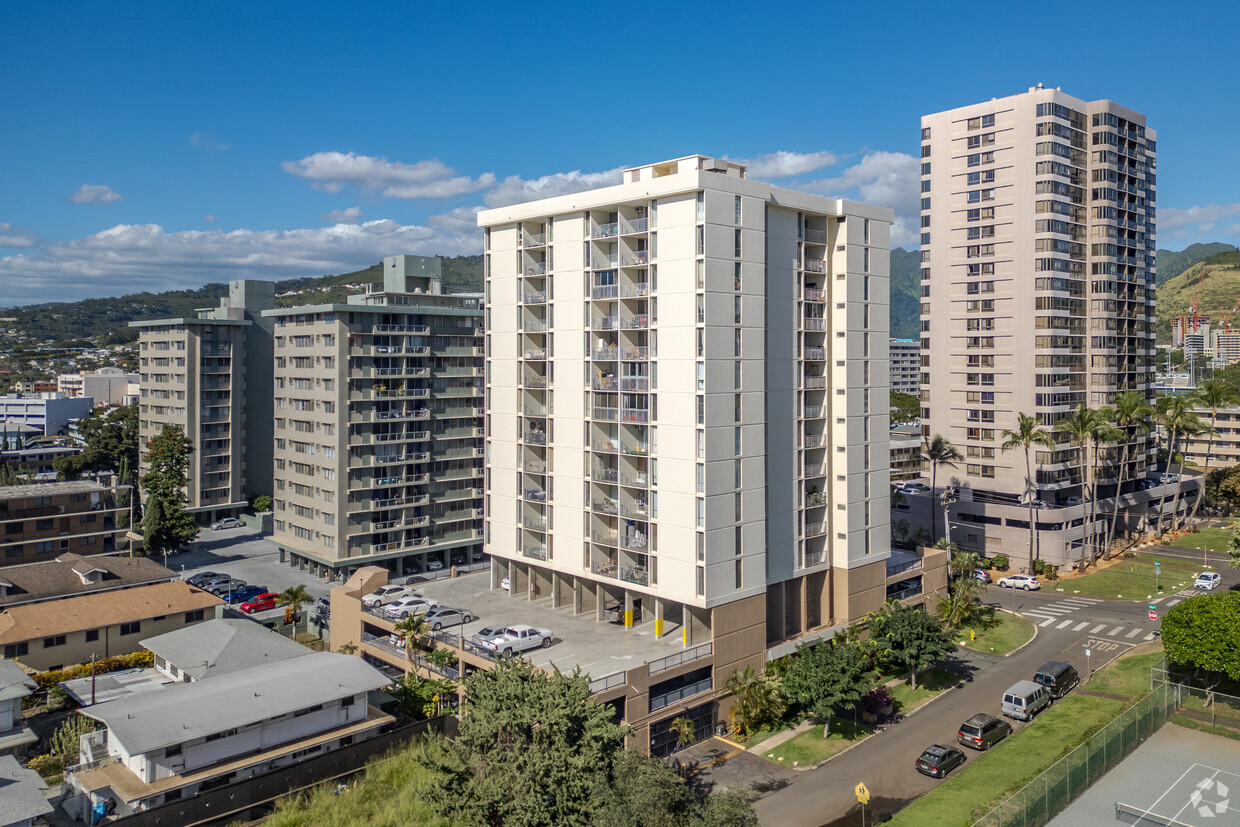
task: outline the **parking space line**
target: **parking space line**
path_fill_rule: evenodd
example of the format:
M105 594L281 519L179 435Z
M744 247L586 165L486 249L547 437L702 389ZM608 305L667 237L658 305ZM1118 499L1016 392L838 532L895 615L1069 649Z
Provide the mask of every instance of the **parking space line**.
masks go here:
M1086 622L1082 622L1073 628L1073 632L1078 632L1090 623Z
M1106 623L1102 624L1099 624L1090 630L1090 634L1096 634L1106 627Z

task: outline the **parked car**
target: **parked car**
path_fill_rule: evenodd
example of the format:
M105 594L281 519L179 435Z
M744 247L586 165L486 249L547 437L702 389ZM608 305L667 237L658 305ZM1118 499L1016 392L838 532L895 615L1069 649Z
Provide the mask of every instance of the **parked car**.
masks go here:
M247 586L247 582L239 579L231 578L213 582L206 590L217 595L226 595L231 592L239 590Z
M471 636L470 641L476 645L480 646L488 641L503 635L505 627L500 625L492 625L483 628Z
M500 582L500 587L506 591L510 591L510 577L504 577Z
M225 593L225 599L228 604L237 604L245 602L259 594L266 593L269 591L267 587L250 585L240 589L234 590L230 593Z
M1001 711L1004 716L1028 722L1042 710L1051 705L1053 699L1050 690L1040 684L1027 680L1017 682L1002 695Z
M953 769L963 764L966 760L963 752L955 747L934 744L924 750L918 758L915 765L916 770L933 778L943 778Z
M930 487L920 482L905 482L903 483L897 483L897 489L905 493L930 493Z
M456 626L471 622L474 617L467 611L454 608L439 606L428 612L424 619L434 631L439 631L445 626Z
M1069 664L1061 661L1049 661L1039 668L1035 673L1033 681L1047 688L1055 700L1060 699L1079 684L1080 680L1079 675L1075 668Z
M275 608L279 595L273 592L265 592L253 596L239 606L240 611L249 614Z
M428 557L426 561L426 569L429 571L438 571L445 568L443 561L441 559L434 557Z
M986 750L1013 732L1013 727L1007 722L990 715L980 713L972 716L961 725L957 734L957 741L962 745L979 750Z
M1052 507L1049 502L1039 499L1033 499L1028 505L1028 506L1038 510L1050 509Z
M402 619L406 618L413 614L422 614L439 605L439 601L421 596L409 596L397 600L389 604L386 609L387 614L392 617Z
M458 566L469 564L469 555L463 550L456 550L451 552L450 558L451 565Z
M243 527L244 524L240 519L229 517L216 521L209 526L213 530L221 530L238 528Z
M1193 584L1195 589L1206 590L1211 590L1217 587L1221 582L1221 575L1217 572L1204 572L1196 577Z
M974 579L988 584L992 582L992 578L989 572L984 569L973 569L973 577Z
M623 603L616 603L605 608L605 619L611 623L622 624L625 620L625 611ZM633 623L640 623L642 618L642 610L640 598L633 601Z
M1024 574L1014 574L1000 578L997 582L998 586L1004 588L1019 588L1027 591L1040 589L1040 583L1035 576Z
M1064 499L1063 505L1068 506L1078 506L1083 505L1083 499L1078 496L1071 496Z
M1163 484L1174 483L1178 482L1180 478L1180 474L1172 473L1164 473L1159 478L1159 482Z
M1148 478L1137 480L1135 487L1137 491L1149 490L1156 487L1160 484L1157 479Z
M540 647L549 648L553 639L552 631L545 629L537 628L524 624L517 624L505 628L501 636L479 644L501 655L510 655L518 652Z
M365 607L375 607L384 606L403 598L420 596L420 594L410 587L401 585L387 585L372 593L364 596L361 601Z
M315 611L321 618L330 619L330 597L320 597L315 604Z
M204 584L208 581L215 580L227 579L229 575L217 572L205 571L189 576L186 580L189 584L200 588L204 588Z

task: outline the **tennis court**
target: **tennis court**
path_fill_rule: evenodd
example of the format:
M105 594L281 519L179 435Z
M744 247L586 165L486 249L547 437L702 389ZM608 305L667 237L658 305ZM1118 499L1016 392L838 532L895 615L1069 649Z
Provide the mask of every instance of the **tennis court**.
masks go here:
M1050 827L1074 827L1085 824L1100 825L1110 822L1145 827L1221 827L1240 824L1240 750L1233 740L1184 728L1168 723L1050 823Z

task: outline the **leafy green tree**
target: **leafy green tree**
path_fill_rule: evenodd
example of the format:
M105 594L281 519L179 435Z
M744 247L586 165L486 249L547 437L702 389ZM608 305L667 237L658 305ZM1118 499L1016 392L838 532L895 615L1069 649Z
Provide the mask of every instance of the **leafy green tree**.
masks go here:
M616 753L609 777L600 775L594 797L597 803L588 821L594 827L663 827L670 824L686 825L695 822L701 806L697 795L675 772L660 760L644 756L632 749L621 749Z
M923 448L923 460L929 463L931 467L931 498L937 496L937 471L940 466L954 467L957 462L961 461L964 457L956 447L940 434L935 434L932 439L927 440ZM931 543L937 539L937 514L935 508L935 503L931 502L932 525L931 530Z
M469 769L442 782L434 798L444 814L469 824L556 825L586 825L595 809L598 790L606 785L628 730L614 721L611 708L591 699L588 678L577 671L567 675L557 670L549 674L533 667L527 659L504 658L491 669L475 671L463 680L467 698L457 743L466 758Z
M745 736L752 734L753 730L765 723L777 720L786 712L786 704L778 680L772 675L756 672L752 666L747 666L742 670L734 670L725 681L725 687L734 699L734 713L737 726L742 730Z
M1134 448L1133 439L1139 434L1148 434L1152 428L1151 419L1155 411L1146 401L1144 394L1136 390L1126 390L1116 395L1113 401L1112 423L1119 432L1119 471L1112 515L1105 542L1104 559L1110 560L1122 502L1121 496L1125 473L1130 461L1130 455Z
M1005 452L1019 447L1023 449L1026 467L1026 496L1029 512L1029 528L1030 534L1028 554L1030 572L1037 552L1037 545L1035 527L1034 501L1038 499L1031 468L1031 449L1034 445L1055 449L1055 442L1052 436L1042 428L1036 417L1019 412L1017 428L1013 430L1005 429L1000 435L1005 439L1000 449Z
M33 484L34 480L34 474L29 467L23 466L19 466L15 463L5 461L0 463L0 485L8 486Z
M82 421L80 429L86 444L81 453L56 459L53 464L59 480L77 479L85 473L110 471L121 475L121 484L129 484L133 481L121 472L126 469L132 470L137 467L139 458L138 411L136 406L129 405L116 408L104 413L91 415Z
M783 679L784 690L790 699L800 703L817 718L824 722L823 737L829 736L831 719L845 708L854 704L873 687L877 674L861 646L825 641L814 646L800 645L788 666Z
M920 401L916 396L898 391L890 391L891 422L898 424L904 424L914 422L920 419L921 412Z
M436 716L448 701L456 692L456 683L442 678L425 678L415 673L408 673L399 680L392 692L402 713L416 720L423 720Z
M252 502L252 506L256 512L261 513L271 511L273 504L273 498L267 495L257 495Z
M1164 647L1170 662L1183 666L1195 668L1211 675L1240 680L1240 613L1240 592L1226 592L1196 597L1173 606L1168 612L1162 624L1161 630Z
M940 621L923 611L891 601L881 609L869 615L870 642L880 661L909 673L910 687L915 690L917 673L934 665L957 649L951 634Z
M1240 569L1240 527L1234 528L1229 539L1227 550L1230 558L1229 563L1229 567L1233 569Z
M146 514L143 524L144 543L148 551L156 552L173 550L192 540L197 534L197 526L193 515L186 510L185 486L191 448L189 442L179 427L165 425L160 433L148 441L146 458L148 470L139 483L146 496ZM158 511L158 517L152 522L152 511Z
M707 799L700 824L704 827L759 827L759 820L750 802L753 794L746 791L733 788L711 794Z

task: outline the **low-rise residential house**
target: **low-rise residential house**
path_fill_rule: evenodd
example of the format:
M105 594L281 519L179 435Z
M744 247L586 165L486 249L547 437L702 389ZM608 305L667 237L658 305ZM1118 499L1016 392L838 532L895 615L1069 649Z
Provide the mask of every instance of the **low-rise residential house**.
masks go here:
M168 582L38 603L10 606L0 612L0 642L5 660L16 660L35 671L46 671L89 661L93 657L100 658L140 651L143 635L166 632L214 617L214 607L223 603L220 598L182 582Z
M10 754L37 742L38 738L29 727L25 726L22 717L22 700L33 692L37 687L33 679L15 663L7 661L0 661L0 755Z
M188 683L229 674L249 668L313 654L312 650L251 620L218 618L139 641L140 645L154 654L154 669L172 680Z
M14 757L0 755L0 827L33 827L35 820L52 813L54 809L45 796L48 786L37 772L22 767Z
M368 693L388 687L389 679L357 657L321 652L119 699L80 710L82 714L103 724L104 729L82 737L80 762L66 773L69 794L65 810L84 820L99 805L119 817L288 766L308 757L330 752L373 737L396 720L368 704Z
M38 483L27 485L0 486L0 550L4 551L0 564L30 563L68 552L90 555L112 553L127 547L128 504L121 504L131 486L107 487L92 481L73 481Z
M180 575L149 558L109 555L86 557L72 553L66 553L47 561L6 567L0 570L0 609L22 604L35 603L92 593L111 591L177 580Z

